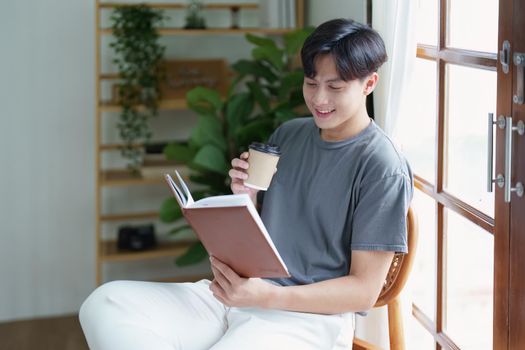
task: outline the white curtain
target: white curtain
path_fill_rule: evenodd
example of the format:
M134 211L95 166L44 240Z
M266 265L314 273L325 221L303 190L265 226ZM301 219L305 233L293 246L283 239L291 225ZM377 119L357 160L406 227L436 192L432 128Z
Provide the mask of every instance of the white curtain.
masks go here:
M415 61L417 48L415 34L417 1L411 0L372 0L372 25L379 33L385 42L388 56L388 60L379 70L379 82L374 92L374 117L379 126L390 136L394 134L396 126L400 116L410 103L410 97L407 92L411 77L411 70ZM356 336L371 342L385 349L389 349L388 324L386 306L381 308L371 310L366 317L356 316ZM402 303L406 346L409 350L411 306L410 287L408 283L401 297Z
M410 78L410 73L415 61L417 48L416 43L415 32L417 1L409 0L372 0L372 25L380 34L384 40L389 60L379 69L379 83L374 92L374 116L376 121L388 135L392 135L395 129L396 124L403 109L403 104L408 102L409 98L406 94L407 88Z

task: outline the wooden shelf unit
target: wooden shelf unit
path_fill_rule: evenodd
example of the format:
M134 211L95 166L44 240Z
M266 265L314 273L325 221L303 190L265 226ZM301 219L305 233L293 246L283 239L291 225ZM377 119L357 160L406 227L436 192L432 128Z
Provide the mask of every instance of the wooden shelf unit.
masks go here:
M95 95L98 102L95 104L96 169L96 280L99 285L102 281L102 266L106 263L122 263L167 257L175 257L186 251L189 246L196 241L191 240L160 243L155 249L141 252L119 251L114 240L106 240L102 238L102 224L123 222L134 220L155 220L159 215L158 211L130 212L111 214L102 212L102 190L107 188L140 186L163 185L165 180L161 177L155 178L144 178L125 169L107 169L102 167L102 153L118 150L122 143L102 143L102 117L109 113L119 113L122 108L113 102L102 101L101 82L119 79L118 74L101 71L101 57L102 37L113 34L111 28L102 28L101 23L101 13L123 5L137 5L128 3L103 2L99 0L95 0L95 62L96 86ZM295 28L217 28L199 29L165 28L158 29L159 34L165 36L203 36L242 35L248 33L263 35L284 35ZM205 10L258 10L258 3L240 3L205 4ZM182 110L187 109L186 99L161 100L158 110ZM203 278L210 278L209 274L156 279L151 280L169 282L196 281ZM181 3L147 3L154 8L172 10L185 10L189 4ZM295 0L296 8L296 27L301 28L304 24L304 0ZM137 143L132 147L142 147L145 145Z

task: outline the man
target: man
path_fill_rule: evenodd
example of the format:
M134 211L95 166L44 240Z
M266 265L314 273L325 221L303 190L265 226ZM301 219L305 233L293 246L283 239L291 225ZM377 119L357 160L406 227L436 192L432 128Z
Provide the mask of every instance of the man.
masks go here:
M167 284L136 282L112 282L97 289L83 305L80 317L88 342L95 349L347 349L351 346L354 328L354 312L366 311L374 305L395 252L406 252L406 217L413 190L410 167L388 138L370 118L366 110L366 98L374 89L378 80L377 70L387 59L383 41L375 31L366 26L350 20L337 19L322 24L307 38L301 52L305 76L302 94L313 117L290 120L277 129L269 142L279 145L282 153L275 176L267 192L263 194L244 186L248 165L248 152L232 160L231 187L233 193L246 193L261 205L261 216L292 277L284 279L243 278L225 264L211 257L211 265L215 280L181 284Z

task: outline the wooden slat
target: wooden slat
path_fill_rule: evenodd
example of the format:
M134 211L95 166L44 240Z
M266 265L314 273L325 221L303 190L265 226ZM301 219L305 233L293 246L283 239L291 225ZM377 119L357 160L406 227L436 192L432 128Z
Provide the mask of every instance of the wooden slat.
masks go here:
M161 100L158 106L158 110L182 110L187 108L187 104L185 99L174 99L170 100ZM122 111L122 107L112 102L100 102L100 110L103 112L118 112ZM139 106L137 110L141 111L145 110L144 106Z
M430 60L440 59L447 62L447 63L458 64L465 66L489 70L496 71L497 59L496 53L490 53L468 50L452 48L447 48L440 50L439 52L435 46L427 45L423 45L419 44L417 48L417 57Z
M258 34L277 35L281 35L289 32L293 30L289 28L241 28L237 29L227 28L219 28L197 29L169 28L158 28L158 34L167 36L172 35L202 35L207 36L211 35L234 34L242 34L251 33ZM99 30L100 34L107 35L112 35L112 28L104 28Z
M433 321L420 309L414 304L412 304L412 314L417 321L431 334L436 341L440 347L447 349L456 350L461 350L450 338L450 337L443 332L438 333L435 329L435 325Z
M503 206L508 206L510 211L510 225L509 229L510 239L508 243L510 248L510 262L509 271L510 279L508 288L510 292L509 309L509 349L525 349L525 270L523 265L525 245L525 198L517 196L516 192L511 192L511 204L499 203ZM525 20L524 16L525 10L525 0L514 0L513 7L511 49L511 53L525 53ZM512 159L513 175L511 171L511 187L515 187L517 182L525 182L525 135L520 136L517 132L513 131ZM513 103L512 107L513 127L520 121L525 123L525 104ZM517 96L519 89L519 79L525 79L523 71L519 69L517 65L511 57L513 67L510 71L514 80L513 95ZM509 95L507 103L513 100ZM509 220L502 217L503 220Z
M118 250L116 241L104 241L100 242L100 248L101 254L100 259L105 262L119 262L130 261L168 257L175 257L185 252L188 248L190 246L196 242L195 240L184 240L186 241L168 242L161 243L155 248L144 251L124 251Z
M99 258L100 254L99 248L100 248L99 242L101 238L101 223L100 219L101 207L101 183L100 176L98 176L101 165L101 156L100 152L95 152L95 182L96 191L95 196L96 230L95 238L96 256L96 284L99 285L102 283L102 265ZM95 80L101 73L101 54L100 50L101 40L98 29L101 23L101 12L98 8L100 3L99 0L95 0L95 49ZM102 136L101 123L101 109L99 104L95 102L95 144L99 145ZM95 88L95 101L100 101L101 97L101 84L97 81Z
M451 194L445 191L437 194L432 184L415 174L414 179L414 183L415 187L433 199L438 203L445 205L445 207L459 214L485 230L489 233L494 234L495 228L495 220L488 215Z
M113 144L103 144L99 146L99 151L117 151L121 149L125 145L122 143L117 143ZM143 148L144 146L145 145L141 143L137 143L130 146L130 147L135 148Z
M125 146L124 143L106 143L108 144L103 144L99 145L99 151L117 151L121 149L121 148ZM162 143L167 145L168 144L175 141L171 140L156 140L154 141L150 141L150 143ZM145 145L142 143L135 143L130 146L136 148L143 148ZM178 142L182 142L184 143L188 141L186 140L181 140Z
M202 6L206 9L215 10L230 10L231 8L250 9L258 9L259 7L258 3L209 3ZM152 8L161 9L184 9L188 8L189 4L185 3L145 3L148 7ZM107 9L122 6L131 6L138 5L138 3L130 3L108 2L100 3L99 7Z
M354 337L352 346L352 350L382 350L381 348L369 342L359 338L355 337Z
M131 220L152 219L156 219L160 216L158 211L151 211L149 212L132 213L122 214L111 214L101 215L100 218L101 221L124 221Z

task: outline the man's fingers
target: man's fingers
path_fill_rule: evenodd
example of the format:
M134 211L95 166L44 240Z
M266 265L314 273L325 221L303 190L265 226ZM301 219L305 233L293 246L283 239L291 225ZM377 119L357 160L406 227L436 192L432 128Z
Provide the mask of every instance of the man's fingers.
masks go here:
M231 288L231 284L227 277L216 267L212 265L211 264L212 271L214 275L216 283L225 291L229 291Z
M244 169L248 169L249 165L249 163L244 160L242 160L238 158L233 158L231 162L232 167L237 168Z
M228 281L230 284L234 284L238 282L239 277L230 267L213 257L210 258L212 268L216 268Z
M233 179L240 179L244 180L248 178L248 176L245 172L238 170L234 169L230 169L228 175Z

